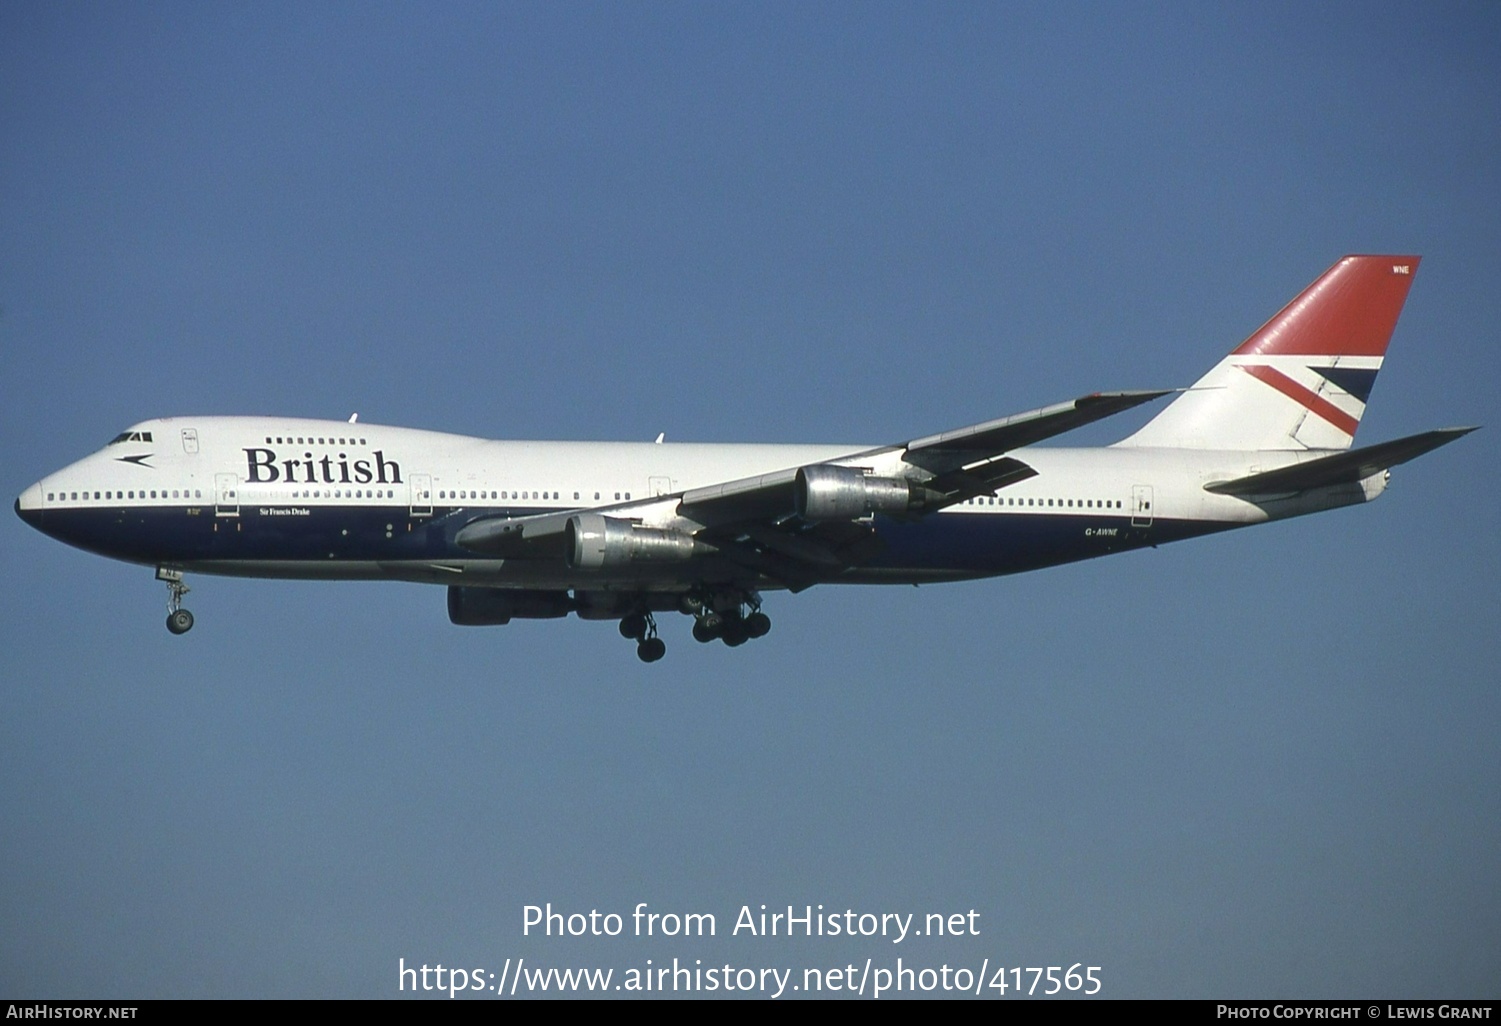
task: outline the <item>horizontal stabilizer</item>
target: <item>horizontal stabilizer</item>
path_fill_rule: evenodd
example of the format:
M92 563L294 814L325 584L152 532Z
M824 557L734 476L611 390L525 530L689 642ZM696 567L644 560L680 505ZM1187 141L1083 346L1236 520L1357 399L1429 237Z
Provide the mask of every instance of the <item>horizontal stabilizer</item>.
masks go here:
M1204 489L1212 493L1243 496L1292 493L1328 486L1358 482L1391 467L1411 460L1473 431L1475 426L1435 430L1375 445L1329 455L1287 467L1255 474L1233 480L1206 484Z

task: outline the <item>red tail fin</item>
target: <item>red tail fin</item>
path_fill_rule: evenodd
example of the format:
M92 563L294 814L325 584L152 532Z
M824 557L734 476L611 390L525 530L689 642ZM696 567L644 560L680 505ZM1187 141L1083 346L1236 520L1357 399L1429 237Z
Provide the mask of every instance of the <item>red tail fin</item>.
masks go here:
M1237 348L1235 355L1383 356L1386 350L1421 258L1417 256L1351 255L1341 259Z

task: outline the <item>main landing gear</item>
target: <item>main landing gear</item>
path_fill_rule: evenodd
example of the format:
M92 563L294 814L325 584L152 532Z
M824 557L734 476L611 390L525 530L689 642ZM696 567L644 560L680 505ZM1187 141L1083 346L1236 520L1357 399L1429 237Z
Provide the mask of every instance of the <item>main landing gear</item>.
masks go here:
M765 636L771 629L771 619L760 610L760 598L754 591L727 595L702 596L690 595L684 601L685 611L694 616L693 637L701 643L708 643L717 639L734 648L749 640Z
M712 589L702 588L682 596L679 602L680 611L694 618L693 637L703 644L719 639L732 648L752 639L766 635L771 629L771 619L761 611L760 597L756 592L732 588ZM644 662L653 663L665 656L666 645L658 635L657 625L652 612L648 610L629 613L621 618L618 629L623 637L637 642L637 655Z
M182 597L191 589L182 582L182 571L161 567L156 569L156 578L166 583L169 589L167 628L173 635L181 635L190 630L195 622L191 612L181 606Z
M638 642L637 651L638 656L643 662L650 663L660 660L666 653L666 644L657 635L657 626L653 615L649 612L629 614L620 621L619 629L622 636Z

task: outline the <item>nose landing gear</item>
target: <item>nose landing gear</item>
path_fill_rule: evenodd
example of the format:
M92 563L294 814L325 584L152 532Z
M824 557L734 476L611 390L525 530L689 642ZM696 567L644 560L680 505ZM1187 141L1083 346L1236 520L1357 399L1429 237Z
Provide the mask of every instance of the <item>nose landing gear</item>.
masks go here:
M166 625L171 634L180 635L190 630L195 622L191 612L181 606L182 597L191 589L182 582L182 571L158 566L155 578L166 583L169 591L168 610Z

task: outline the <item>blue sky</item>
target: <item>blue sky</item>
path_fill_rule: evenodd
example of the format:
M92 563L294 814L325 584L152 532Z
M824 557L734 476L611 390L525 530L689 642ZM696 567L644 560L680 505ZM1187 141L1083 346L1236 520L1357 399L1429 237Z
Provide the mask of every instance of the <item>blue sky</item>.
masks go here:
M10 496L143 418L196 412L348 417L492 437L890 442L1099 390L1186 386L1344 252L1405 252L1424 258L1360 434L1368 442L1458 423L1488 428L1402 469L1375 505L1009 579L921 589L827 588L769 598L773 634L737 650L691 644L683 617L664 622L668 659L643 667L610 624L541 621L485 630L451 627L435 587L192 579L193 634L170 638L151 572L66 549L10 518L0 534L11 579L0 638L8 666L0 696L0 992L8 996L396 996L398 962L497 967L507 958L625 968L679 957L741 966L1100 964L1107 996L1493 996L1501 970L1501 843L1496 336L1501 249L1501 11L1489 4L986 5L12 4L0 8L0 422ZM728 937L741 905L979 914L980 936L907 942ZM639 903L719 916L714 940L524 938L524 905L627 913ZM1141 422L1126 416L1076 437L1104 444Z

